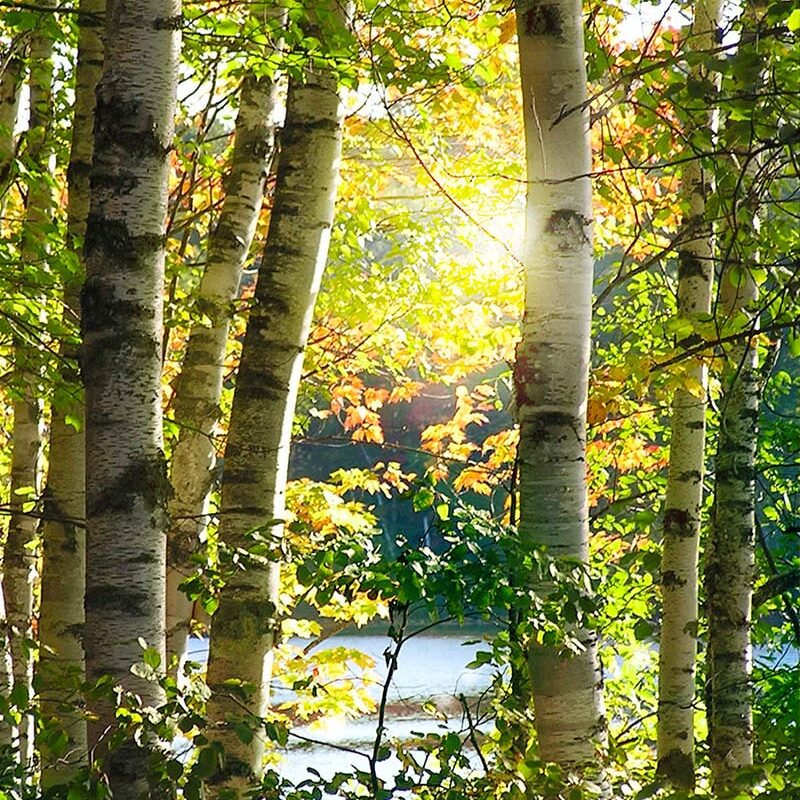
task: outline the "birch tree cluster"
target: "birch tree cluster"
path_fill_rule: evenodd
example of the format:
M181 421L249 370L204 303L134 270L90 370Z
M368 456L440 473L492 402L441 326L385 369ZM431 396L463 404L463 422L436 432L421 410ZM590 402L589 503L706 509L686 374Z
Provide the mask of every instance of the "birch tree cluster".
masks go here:
M0 509L3 513L0 609L0 798L419 798L792 800L800 797L800 492L800 276L800 10L787 0L607 4L572 0L351 0L186 0L77 0L76 4L0 2ZM438 732L390 736L391 687L412 639L439 633L482 642L471 668L492 668L488 689L417 704ZM375 729L367 745L339 744L340 770L291 781L282 765L302 758L319 722L335 727L358 717ZM384 665L334 637L357 628L385 638Z

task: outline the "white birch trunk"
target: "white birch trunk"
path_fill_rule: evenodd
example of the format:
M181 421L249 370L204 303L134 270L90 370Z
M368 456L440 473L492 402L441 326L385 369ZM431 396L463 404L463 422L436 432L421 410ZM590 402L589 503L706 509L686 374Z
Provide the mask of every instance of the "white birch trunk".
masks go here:
M254 542L246 534L257 527L272 550L267 564L257 560L231 575L223 590L219 607L212 618L211 643L207 680L212 693L207 714L215 728L210 735L225 747L226 761L222 772L207 786L211 796L243 791L262 768L263 734L257 733L252 743L245 745L225 722L231 717L242 718L242 705L228 695L223 682L237 678L252 688L246 707L255 717L263 716L268 704L273 646L279 633L278 604L280 547L285 488L293 418L306 341L329 244L341 147L341 113L336 81L327 71L306 69L305 82L290 80L274 204L254 302L249 318L236 387L225 457L220 528L220 540L229 548L250 548Z
M593 271L590 156L581 6L577 0L520 0L516 8L525 127L528 186L523 260L526 274L526 298L521 342L518 347L515 378L520 434L519 456L520 537L532 546L546 546L553 556L588 559L588 514L585 475L585 433ZM562 657L555 649L534 645L530 654L531 684L541 759L571 766L592 760L605 738L601 669L597 657L594 633L578 631L586 650L570 658Z
M69 401L54 405L50 430L49 471L44 497L43 546L39 632L41 646L38 670L44 687L39 696L43 724L64 730L69 738L67 754L50 753L44 736L39 748L42 765L41 783L44 788L68 781L87 760L86 722L78 706L78 688L86 676L82 640L84 617L85 568L85 447L82 387L78 370L79 349L77 341L62 343L61 381ZM67 215L69 244L82 263L82 245L89 208L89 177L91 166L95 100L95 90L102 71L103 50L101 17L105 6L104 0L81 0L75 82L75 98L68 177ZM64 316L70 325L79 320L81 275L76 275L64 285Z
M19 103L24 71L24 62L16 53L12 53L5 64L5 68L0 76L0 217L5 209L6 195L10 182L15 154L16 140L14 130L19 110ZM7 696L11 686L12 665L7 632L7 621L2 593L0 593L0 694ZM0 745L7 745L11 743L12 732L9 722L0 719Z
M670 460L665 499L663 549L661 571L662 612L659 657L658 739L657 745L658 769L677 787L694 788L694 714L698 621L698 559L705 462L705 429L707 370L702 360L691 360L686 367L686 380L694 385L694 391L679 387L675 394L672 406ZM685 239L679 250L678 291L678 316L689 321L710 312L713 280L713 245L711 224L706 218L706 199L712 189L711 177L703 168L698 157L686 164L683 175L682 194L690 209L683 221ZM694 53L708 50L714 45L721 0L697 0L688 45ZM710 109L697 112L698 117L686 135L691 144L694 130L705 131L714 125L715 111ZM706 78L706 70L697 67L694 78ZM677 344L685 348L691 340Z
M219 407L229 326L243 266L250 250L262 202L267 174L274 147L274 111L277 87L269 79L246 76L242 86L231 167L225 182L225 198L217 225L209 236L207 262L195 307L209 319L209 325L199 321L192 327L180 376L176 387L175 420L180 427L180 435L172 454L172 482L174 494L169 507L171 527L168 539L166 628L168 657L177 656L179 663L184 656L192 618L193 603L179 588L180 583L196 570L191 558L207 525L208 506L216 448L212 436L220 414Z
M40 485L41 428L40 365L38 354L31 344L17 337L14 342L14 386L10 502L11 513L4 557L3 592L8 623L14 687L24 687L29 697L32 693L33 663L32 653L34 598L34 586L37 579L37 553L34 548L38 525L36 517L24 513L25 504L38 500ZM45 24L32 32L29 56L29 121L27 133L27 155L42 174L35 174L29 184L20 244L20 258L23 265L40 263L48 256L42 237L52 221L54 203L51 186L43 177L51 170L52 144L52 128L53 37ZM27 764L32 756L33 716L24 714L19 726L19 759Z
M757 341L759 291L747 262L759 262L757 246L761 235L759 211L741 199L754 189L759 171L759 158L750 155L741 165L738 156L730 156L726 166L733 171L737 191L730 201L737 205L729 210L720 250L723 262L717 309L720 325L738 317L746 321L740 326L754 335L734 343L728 350L722 367L719 424L714 479L714 509L705 566L706 611L708 620L708 647L706 668L710 702L707 711L713 790L720 799L738 795L744 786L736 781L738 771L753 765L753 703L751 630L753 585L755 578L755 489L759 410L762 376L759 369ZM744 22L739 47L757 58L751 83L743 91L757 93L762 85L763 67L756 31L762 23L765 6L758 0L743 5Z
M82 294L83 366L86 394L86 474L87 546L84 644L88 680L110 674L124 689L138 693L143 706L156 705L163 699L159 687L130 673L131 664L141 662L140 636L165 659L165 577L167 476L162 443L161 390L162 303L168 156L172 143L181 14L178 0L109 0L106 13L106 57L97 95L94 150L85 249L87 277ZM98 702L88 731L89 745L103 765L115 798L139 798L147 793L147 748L131 741L107 756L106 737L116 724L111 703Z
M0 78L0 216L2 216L6 200L6 194L11 183L16 147L15 127L18 116L21 91L24 74L24 62L19 53L12 51L7 57Z
M706 604L709 627L708 667L711 703L709 710L710 758L715 789L721 798L733 792L736 772L753 764L752 674L752 650L750 636L753 585L755 576L755 485L760 383L756 343L750 339L731 347L727 356L722 378L723 394L720 400L720 427L715 461L714 512L710 543L706 557ZM748 272L738 267L727 266L721 280L720 294L722 314L728 315L756 307L757 288Z

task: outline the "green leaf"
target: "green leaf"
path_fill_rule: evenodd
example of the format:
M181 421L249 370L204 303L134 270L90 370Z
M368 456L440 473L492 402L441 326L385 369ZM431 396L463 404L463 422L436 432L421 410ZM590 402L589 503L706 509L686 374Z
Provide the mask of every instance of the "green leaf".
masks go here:
M12 689L9 695L12 704L19 708L23 708L27 706L29 698L28 690L24 683L16 683Z
M179 760L175 759L170 759L165 764L164 768L167 775L171 780L176 781L183 775L183 766Z
M415 511L420 511L429 508L433 505L435 498L435 494L433 490L427 487L422 487L414 494L413 501L413 507Z
M161 657L158 651L154 648L148 647L143 651L143 662L149 667L154 670L158 668L161 662Z
M786 23L789 30L793 32L800 29L800 8L795 8L792 12L787 19Z
M194 767L194 773L197 777L206 778L214 774L217 770L220 764L219 755L216 748L212 745L201 749Z
M652 624L645 620L639 619L634 626L634 634L637 640L641 641L646 639L651 636L654 630Z

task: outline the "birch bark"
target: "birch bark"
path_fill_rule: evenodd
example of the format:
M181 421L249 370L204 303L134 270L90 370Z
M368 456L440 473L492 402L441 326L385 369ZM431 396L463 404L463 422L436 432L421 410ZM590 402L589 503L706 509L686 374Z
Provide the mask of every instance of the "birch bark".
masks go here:
M720 256L723 267L716 310L721 327L752 334L734 343L725 354L721 377L722 391L714 479L714 510L705 564L705 590L709 640L706 667L710 701L707 710L713 789L720 800L740 794L743 786L736 780L738 771L753 765L753 709L751 621L755 564L755 488L759 409L763 378L759 366L757 338L759 290L748 265L759 262L758 245L761 237L758 192L760 159L754 154L742 159L732 154L726 161L732 186L731 205L724 223ZM741 89L747 97L758 98L764 74L764 58L759 45L759 30L763 23L765 5L758 0L744 4L740 51L753 56L750 78ZM758 114L757 104L753 101L748 113Z
M521 0L516 8L525 129L528 184L523 262L525 266L526 294L522 335L514 371L520 433L519 457L520 537L532 546L546 546L555 557L588 558L588 515L585 476L585 425L589 356L593 267L590 156L581 4L575 0ZM567 659L554 649L535 644L530 654L531 686L541 759L570 766L591 760L605 737L601 671L596 652L596 636L589 631L577 631L585 651Z
M175 417L181 431L172 455L172 482L174 494L169 506L171 525L168 540L167 571L167 653L182 660L192 619L193 604L179 588L180 583L196 570L191 558L207 525L208 508L216 450L212 435L218 419L229 326L243 266L250 250L261 206L268 169L274 147L274 109L276 101L276 87L271 80L248 75L243 82L237 119L231 168L225 182L225 198L217 225L209 236L207 262L195 307L210 321L192 326L180 377L176 386Z
M11 51L7 55L0 78L0 215L5 205L7 191L11 183L16 147L15 127L18 116L21 91L24 74L24 63L18 51L19 43L10 44Z
M87 546L84 644L89 681L110 674L124 689L138 693L143 706L157 705L162 698L159 687L130 673L131 665L141 661L140 636L164 658L166 515L167 477L162 443L161 384L162 303L168 159L172 138L181 21L179 0L109 0L106 13L106 56L96 99L94 154L90 180L90 208L85 237L86 281L82 294L83 364L86 394L86 474ZM89 744L102 763L115 798L139 798L147 793L147 747L132 741L107 754L106 737L116 724L111 703L97 702L88 732Z
M62 403L54 403L50 429L49 470L44 499L43 546L39 632L41 648L37 672L42 678L42 689L39 695L43 724L65 731L69 737L67 755L49 752L44 736L40 742L43 788L69 781L77 769L87 762L86 722L78 706L78 689L85 677L82 633L84 617L85 567L85 461L84 412L81 381L78 371L79 342L66 340L61 349ZM103 48L101 29L105 0L81 0L75 80L75 99L69 162L67 216L69 245L82 265L82 245L89 208L89 175L91 166L95 101L95 91L102 70ZM69 325L79 320L81 274L75 274L66 281L64 293L64 317Z
M0 78L0 217L2 217L5 206L7 189L10 185L16 148L16 140L14 130L18 115L20 95L24 73L24 62L14 49L8 56L4 69ZM7 631L8 630L4 599L0 592L0 694L7 696L11 686L12 666ZM0 746L10 744L12 736L11 725L5 720L0 720Z
M14 687L24 687L28 697L32 695L34 585L37 578L37 519L24 511L25 504L38 499L40 486L41 426L41 405L40 362L35 347L20 337L14 337L14 378L12 450L9 506L11 512L4 556L3 590L8 624ZM29 122L26 137L26 157L34 168L33 179L29 181L26 205L20 240L20 257L22 270L47 259L47 251L43 241L45 231L52 222L54 202L50 183L41 178L51 170L52 146L52 96L54 43L50 28L43 21L31 34L29 58ZM18 729L19 759L27 764L32 755L33 717L24 713Z
M709 633L708 666L711 702L709 711L710 758L715 789L721 798L738 792L734 782L737 771L753 764L752 682L752 648L750 638L753 584L755 576L755 485L760 383L756 343L750 338L731 348L727 355L722 377L723 393L721 400L720 427L715 461L714 512L710 541L706 557L705 586ZM727 318L740 312L752 313L758 298L757 287L748 271L736 265L727 265L721 278L720 305Z
M663 549L661 570L662 616L659 653L658 770L678 787L694 788L694 711L698 621L698 559L705 462L705 429L707 370L702 360L688 361L685 380L694 384L695 389L678 388L672 403L670 459L665 499ZM684 168L682 192L690 210L683 220L684 241L679 249L678 292L678 317L691 322L700 314L710 314L714 267L712 227L706 216L706 198L712 190L711 177L703 167L698 156ZM691 51L702 54L716 44L716 32L721 0L697 0L688 45ZM713 107L695 112L698 117L687 132L690 154L694 154L693 141L698 130L704 133L714 125L716 115ZM695 80L708 79L707 71L702 65L693 69ZM677 343L680 348L689 345L687 341Z
M292 424L306 341L329 245L341 146L341 112L336 79L327 69L307 68L303 81L290 79L274 203L254 301L250 313L234 397L223 475L220 539L227 548L251 549L257 542L249 533L258 529L260 539L269 549L265 560L248 561L248 568L232 574L223 590L218 608L212 619L211 644L207 678L212 693L207 714L216 727L211 736L225 747L225 766L208 787L212 796L242 792L262 768L263 740L257 731L252 743L244 744L226 722L242 716L241 705L225 690L225 680L238 679L251 689L246 706L249 713L261 718L268 704L273 646L279 633L278 595L284 497Z

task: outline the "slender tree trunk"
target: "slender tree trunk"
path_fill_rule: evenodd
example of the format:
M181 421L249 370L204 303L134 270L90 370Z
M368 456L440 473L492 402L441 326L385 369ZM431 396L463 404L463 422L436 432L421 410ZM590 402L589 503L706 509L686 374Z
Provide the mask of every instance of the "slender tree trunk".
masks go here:
M755 467L760 386L756 342L745 340L728 351L722 377L723 395L720 401L720 427L715 461L714 516L706 559L705 585L709 632L708 665L711 705L709 710L710 758L715 789L720 797L738 793L733 781L738 770L753 764L752 696L752 651L750 635L753 584L755 576ZM728 265L723 273L720 290L722 312L726 317L756 307L757 288L749 273L737 266Z
M581 6L576 0L520 0L517 13L526 143L528 187L523 258L526 275L526 295L522 339L518 347L515 377L520 433L519 459L520 537L532 546L546 546L553 556L588 559L588 514L585 475L585 432L593 271L590 164ZM586 649L572 657L562 657L556 649L534 644L530 655L531 683L540 754L544 760L572 765L592 760L605 737L601 668L596 654L596 635L587 631L576 632Z
M722 368L719 424L714 481L714 512L706 555L705 586L709 639L706 667L710 702L707 711L712 779L715 794L719 799L737 796L743 787L736 780L738 771L753 765L752 662L751 626L753 587L755 576L755 487L760 395L763 386L755 337L758 326L758 288L748 264L759 261L758 246L761 236L758 203L753 200L760 160L752 154L742 161L733 155L724 162L732 174L726 175L730 188L730 205L722 234L721 258L723 270L720 282L717 311L720 327L742 320L740 330L752 332L752 336L734 343L726 353ZM754 56L750 85L736 84L745 97L757 98L764 69L758 34L766 7L758 0L744 4L740 51ZM749 114L758 114L757 102L750 100Z
M84 645L88 680L110 674L124 689L138 693L144 706L157 705L163 699L158 685L131 674L131 665L142 660L141 637L165 659L165 578L167 475L162 443L161 388L162 303L168 156L171 147L179 49L180 6L178 0L109 0L106 13L106 57L97 95L94 153L90 184L91 201L85 238L86 280L82 295L83 365L86 394L86 476L87 544ZM104 766L115 798L139 798L147 793L147 747L130 740L108 756L106 740L116 723L111 702L98 702L92 710L98 717L89 723L88 740L98 759L106 755Z
M12 45L14 49L8 56L0 77L0 216L2 216L6 199L6 194L11 183L16 147L15 127L18 116L21 91L25 71L23 60L18 51L20 46L18 42Z
M16 146L14 130L19 110L20 93L25 70L23 59L15 52L8 57L0 79L0 218L4 212L7 190L10 185ZM7 696L11 686L12 666L7 631L7 620L4 601L0 592L0 694ZM0 745L8 745L11 741L12 731L7 721L0 719ZM0 220L0 229L2 229L2 220Z
M41 423L40 361L35 346L20 337L14 337L14 382L10 502L11 513L4 557L3 589L9 628L14 687L24 687L28 697L32 696L34 586L37 576L35 542L37 534L37 519L25 512L25 505L37 501L40 487ZM50 27L41 23L31 34L29 61L29 122L27 134L27 159L38 171L29 182L27 200L20 241L21 270L29 269L47 258L46 242L48 226L52 224L54 205L51 185L42 177L50 172L52 153L52 96L54 43ZM19 758L26 764L32 756L33 716L24 714L19 727Z
M169 506L171 522L167 560L167 651L169 657L183 658L192 618L193 603L179 588L180 583L196 570L192 557L205 530L216 450L212 435L218 420L229 325L243 267L251 246L261 207L267 173L274 146L274 111L277 87L269 80L248 75L242 86L231 167L225 182L226 195L217 225L209 236L207 263L195 306L211 323L196 322L192 327L180 376L176 387L175 420L181 428L172 456L172 482L174 494Z
M665 499L663 552L661 569L662 617L659 656L658 746L658 770L677 787L694 788L694 712L698 622L698 559L705 462L705 429L707 370L702 360L692 360L685 367L687 382L694 384L695 389L678 388L673 399L670 460ZM706 215L706 199L712 189L711 178L698 157L686 164L683 175L682 195L690 210L683 220L685 238L679 249L678 293L678 317L689 321L710 312L714 270L712 230ZM693 52L707 52L716 42L715 34L721 5L720 0L697 0L688 45ZM706 132L714 124L715 112L710 108L698 111L687 132L690 149L696 131ZM695 66L695 79L707 79L707 70ZM691 340L688 336L678 347L687 347Z
M212 692L207 716L216 727L211 736L225 747L225 766L208 789L214 797L227 790L242 791L261 770L263 742L261 733L246 745L225 722L230 716L242 717L241 705L226 692L225 680L240 679L251 689L246 710L260 718L267 708L273 646L279 633L278 602L280 553L285 489L292 424L305 346L330 239L341 145L341 116L336 80L327 70L308 68L304 80L290 79L273 211L253 305L250 313L235 392L225 458L220 529L220 539L226 548L249 550L263 542L267 552L230 575L213 618L207 681Z
M46 736L40 737L43 788L68 781L87 758L86 722L78 707L78 690L85 677L84 655L82 642L85 582L85 463L84 412L81 380L78 372L79 346L76 338L62 343L60 402L54 402L50 429L49 472L44 497L43 547L39 633L41 648L37 674L41 677L40 702L45 733L50 725L66 732L69 738L66 754L49 750ZM105 0L81 0L75 84L75 99L68 178L67 216L69 245L82 265L82 245L89 208L89 177L91 166L95 101L95 90L102 71L103 53L101 17L105 7ZM74 274L64 285L64 318L68 325L76 325L80 314L80 274Z

